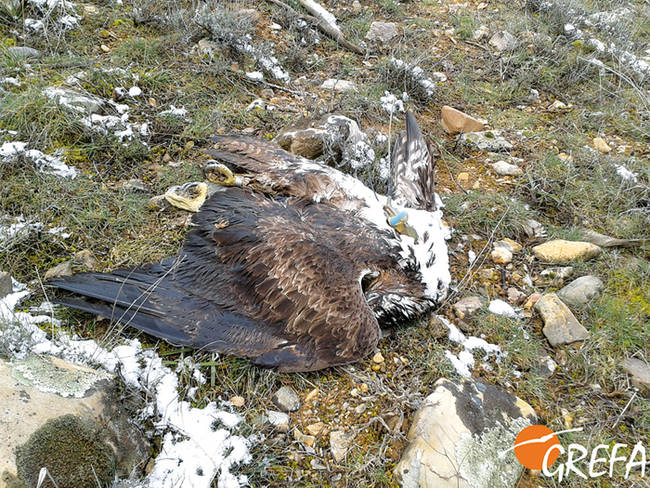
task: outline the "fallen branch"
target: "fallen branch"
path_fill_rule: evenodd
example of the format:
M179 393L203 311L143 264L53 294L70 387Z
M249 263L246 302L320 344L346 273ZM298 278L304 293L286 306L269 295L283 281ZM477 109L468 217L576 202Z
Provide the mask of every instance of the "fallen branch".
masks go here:
M341 30L330 20L334 17L317 3L312 0L297 0L311 15L303 14L297 11L290 6L279 0L266 0L291 12L306 21L316 25L322 31L345 48L358 54L365 54L365 50L359 46L352 43L346 40Z

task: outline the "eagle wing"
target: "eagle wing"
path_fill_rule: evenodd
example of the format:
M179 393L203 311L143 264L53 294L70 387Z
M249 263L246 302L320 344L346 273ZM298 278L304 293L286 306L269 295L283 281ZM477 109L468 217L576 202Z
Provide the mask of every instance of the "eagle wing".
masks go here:
M391 179L391 197L398 205L430 211L435 210L434 178L435 174L435 168L429 147L423 137L415 118L411 112L406 113L406 129L398 138L395 144L392 156Z
M326 201L339 208L357 210L362 204L354 197L350 196L340 185L341 178L345 178L341 172L324 164L298 156L284 150L274 143L238 135L217 135L212 138L212 147L204 152L214 158L225 163L238 171L243 171L250 176L255 184L270 193L318 201Z
M291 199L277 200L244 189L229 188L213 195L194 218L196 229L190 232L178 258L128 271L120 270L108 274L86 273L53 280L50 285L74 292L83 297L58 300L66 305L113 318L175 344L249 357L258 365L276 367L281 371L307 371L357 361L372 352L379 338L379 326L362 293L361 278L367 267L383 265L390 248L383 236L348 213L327 205Z

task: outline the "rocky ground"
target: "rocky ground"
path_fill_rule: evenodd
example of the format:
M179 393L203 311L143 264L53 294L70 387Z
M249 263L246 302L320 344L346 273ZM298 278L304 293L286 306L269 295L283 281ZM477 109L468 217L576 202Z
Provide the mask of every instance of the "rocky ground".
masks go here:
M298 2L219 2L123 1L82 2L0 0L0 272L0 308L0 368L9 372L21 367L9 322L29 323L43 332L37 350L104 367L121 378L113 395L156 402L164 392L144 379L144 364L156 364L157 379L177 377L177 411L222 419L212 431L233 444L219 453L216 486L418 486L410 466L427 466L440 475L458 455L455 473L473 486L648 486L639 468L625 480L622 463L611 476L587 480L572 475L561 483L520 467L512 457L495 471L488 455L530 421L558 430L584 428L561 436L562 443L647 445L650 430L649 375L650 314L649 265L650 193L648 3L583 0L451 2L322 1L340 28L338 43L322 31ZM200 179L210 134L236 132L274 140L297 154L328 161L384 192L389 145L403 126L405 108L412 110L437 151L437 188L452 235L448 243L453 281L449 296L432 317L408 325L381 341L376 355L359 364L307 374L280 374L252 367L247 361L178 349L142 336L143 352L132 330L117 330L109 321L61 308L51 314L38 307L50 294L41 284L48 277L84 270L105 270L157 260L176 252L188 227L189 213L166 205L160 197L172 186ZM150 445L135 436L141 460L127 467L159 474L154 459L171 446L162 437L180 426L164 409L139 416ZM70 341L56 342L62 333L99 342L103 359L71 351ZM18 408L33 384L12 371L0 390L15 393ZM40 426L32 424L16 436L22 445ZM467 432L473 443L447 438L449 431ZM99 428L86 423L74 431L85 437ZM125 366L125 350L143 362ZM40 441L22 446L23 460ZM442 486L441 480L420 480L421 486ZM34 484L36 473L23 470L21 476ZM61 413L79 414L74 401ZM29 285L29 297L17 282ZM450 451L441 461L433 454Z

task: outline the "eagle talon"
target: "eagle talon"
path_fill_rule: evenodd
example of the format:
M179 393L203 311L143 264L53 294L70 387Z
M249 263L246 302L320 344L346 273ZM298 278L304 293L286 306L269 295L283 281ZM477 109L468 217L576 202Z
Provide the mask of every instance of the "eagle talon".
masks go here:
M227 166L221 163L214 162L210 162L203 167L204 174L208 181L224 186L241 186L241 179L236 176Z
M193 212L197 212L205 201L207 196L207 184L200 182L190 182L182 185L174 186L168 189L164 196L167 201L172 205L179 208Z

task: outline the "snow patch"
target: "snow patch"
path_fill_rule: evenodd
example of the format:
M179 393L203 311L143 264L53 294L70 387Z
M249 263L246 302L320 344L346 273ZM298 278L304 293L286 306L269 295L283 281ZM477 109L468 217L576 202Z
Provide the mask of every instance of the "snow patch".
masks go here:
M460 375L464 377L471 377L471 372L475 365L474 351L481 350L484 352L484 358L487 359L494 356L496 364L500 362L502 357L506 355L498 345L488 343L484 339L472 336L466 337L457 327L442 316L436 316L449 330L448 337L450 341L460 344L463 349L457 356L446 349L445 355Z
M163 436L161 452L155 460L153 468L141 486L160 488L209 488L216 477L219 487L236 488L248 485L248 477L231 472L236 468L251 461L250 446L257 440L236 435L232 432L243 419L238 415L219 409L214 401L201 409L193 407L189 402L181 400L178 393L179 383L177 375L169 368L163 365L163 360L154 349L143 349L139 341L134 339L109 351L92 340L78 340L61 331L55 339L48 339L46 333L37 326L44 322L51 322L55 327L61 324L49 316L15 311L16 305L30 293L26 286L14 281L12 293L0 299L0 343L14 358L23 358L30 354L51 354L84 366L100 365L109 372L120 375L128 387L146 394L148 401L138 421L149 419L153 422L157 433Z
M78 173L76 168L66 165L56 151L53 155L48 155L38 150L33 149L27 150L28 143L22 142L5 142L0 148L0 158L4 164L22 160L28 160L34 163L41 173L74 179Z

